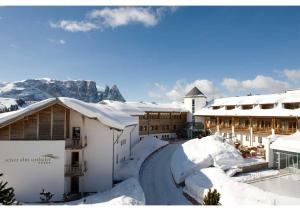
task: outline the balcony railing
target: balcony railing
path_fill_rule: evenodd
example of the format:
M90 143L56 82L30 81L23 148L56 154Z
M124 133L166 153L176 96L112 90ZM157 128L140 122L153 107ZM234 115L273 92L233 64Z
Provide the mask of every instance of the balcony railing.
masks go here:
M250 131L249 126L239 125L235 125L234 128L235 131L244 132L249 132Z
M85 160L83 164L69 165L65 165L65 176L83 176L84 174L87 170L87 165Z
M67 139L65 142L65 148L68 149L81 149L86 147L87 145L87 139L85 138L83 139Z
M265 128L261 127L253 127L253 133L258 133L267 134L271 134L272 132L272 128L270 127Z
M275 130L275 134L285 135L289 135L294 133L298 130L295 128L276 128Z

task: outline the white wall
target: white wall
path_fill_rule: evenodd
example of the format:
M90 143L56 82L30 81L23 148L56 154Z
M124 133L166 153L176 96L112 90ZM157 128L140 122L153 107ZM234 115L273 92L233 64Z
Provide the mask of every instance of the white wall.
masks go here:
M84 192L94 192L103 191L108 189L112 187L112 170L113 162L112 164L113 156L113 130L109 130L111 129L97 120L89 119L86 118L85 123L84 133L87 137L87 146L84 150L84 160L87 161L87 171L84 176Z
M139 124L137 124L134 128L132 132L131 133L131 137L132 143L131 141L132 147L136 145L139 141L139 136L140 138L139 133ZM139 116L133 116L135 120L139 123Z
M114 160L114 172L121 166L123 162L129 159L130 155L130 137L131 139L130 133L134 128L134 126L128 126L130 127L126 127L123 131L115 132L116 136L115 135L115 140L117 140L114 146L115 157ZM123 145L122 143L123 141Z
M40 192L44 189L54 194L53 200L61 200L64 192L64 179L65 141L0 141L0 160L1 172L5 174L1 179L8 182L8 186L15 188L16 199L23 202L40 202ZM36 160L38 159L43 159L45 155L53 155L55 158L49 158L44 162Z
M187 122L192 122L192 115L193 117L192 110L192 101L194 98L195 102L195 112L199 111L200 110L204 107L205 107L206 103L206 98L204 97L197 97L193 98L188 97L184 98L184 104L185 108L189 111L187 115Z

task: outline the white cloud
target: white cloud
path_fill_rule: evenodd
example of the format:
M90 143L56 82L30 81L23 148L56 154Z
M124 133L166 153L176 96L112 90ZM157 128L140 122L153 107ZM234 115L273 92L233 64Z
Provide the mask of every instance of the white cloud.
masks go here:
M53 39L48 39L48 41L52 43L59 44L63 45L66 44L66 41L62 39L57 40Z
M224 78L222 82L222 85L228 89L228 90L232 92L236 90L240 85L239 81L235 80L237 79L229 78Z
M235 79L231 78L224 78L222 82L222 85L228 90L232 92L237 92L244 91L251 92L256 91L260 91L272 93L277 92L281 92L287 89L289 86L287 82L276 80L269 76L257 75L254 79L250 80L239 81Z
M147 27L151 27L157 25L161 18L170 11L172 13L176 12L177 7L160 7L156 9L149 7L118 7L110 8L112 7L107 7L103 9L89 11L86 15L85 19L80 21L70 20L62 20L55 22L50 21L49 24L52 28L60 28L66 31L73 32L87 32L96 29L114 28L131 24L141 24Z
M86 32L95 29L100 28L95 24L90 22L80 21L76 21L62 20L55 23L50 21L49 23L52 28L60 28L66 31L73 32Z
M105 8L101 10L94 10L90 12L89 12L87 16L91 19L99 19L99 20L103 26L109 27L113 28L130 24L135 23L140 23L144 25L145 26L154 26L158 23L158 19L156 14L154 11L149 8L139 7L120 7L118 8Z
M283 73L289 80L294 81L300 80L300 70L298 69L286 69L282 71Z
M168 88L167 86L162 85L158 83L155 83L154 86L153 90L152 90L148 92L148 96L155 99L155 100L164 101L182 101L187 92L191 90L192 88L196 86L197 87L210 99L217 96L218 95L218 91L215 87L212 81L206 80L196 80L190 83L185 82L181 80L177 80L175 84L172 88Z

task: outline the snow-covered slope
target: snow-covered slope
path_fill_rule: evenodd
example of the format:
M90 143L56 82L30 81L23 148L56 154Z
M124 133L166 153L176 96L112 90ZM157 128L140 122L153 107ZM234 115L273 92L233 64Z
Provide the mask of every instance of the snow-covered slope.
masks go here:
M80 80L68 80L64 81L48 79L29 79L22 81L7 83L0 83L0 97L22 99L26 101L38 101L53 97L69 97L78 99L87 102L98 102L102 100L109 99L107 100L125 101L119 90L115 84L110 89L107 85L103 90L98 90L96 82L92 81Z

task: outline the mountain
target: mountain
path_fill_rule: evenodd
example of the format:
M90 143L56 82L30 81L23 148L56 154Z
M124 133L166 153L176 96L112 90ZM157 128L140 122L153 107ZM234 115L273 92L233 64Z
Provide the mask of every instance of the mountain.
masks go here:
M102 90L98 90L96 82L92 81L82 80L66 80L66 81L47 79L27 79L27 80L8 83L0 83L0 97L5 98L11 98L20 99L26 101L38 101L46 99L52 97L69 97L78 99L87 102L98 102L102 100L113 100L120 101L124 102L125 100L116 85L114 85L110 88L108 85Z
M17 99L9 98L0 98L0 113L11 111L13 111L17 110L21 107L25 105L25 102L21 99L15 100Z

